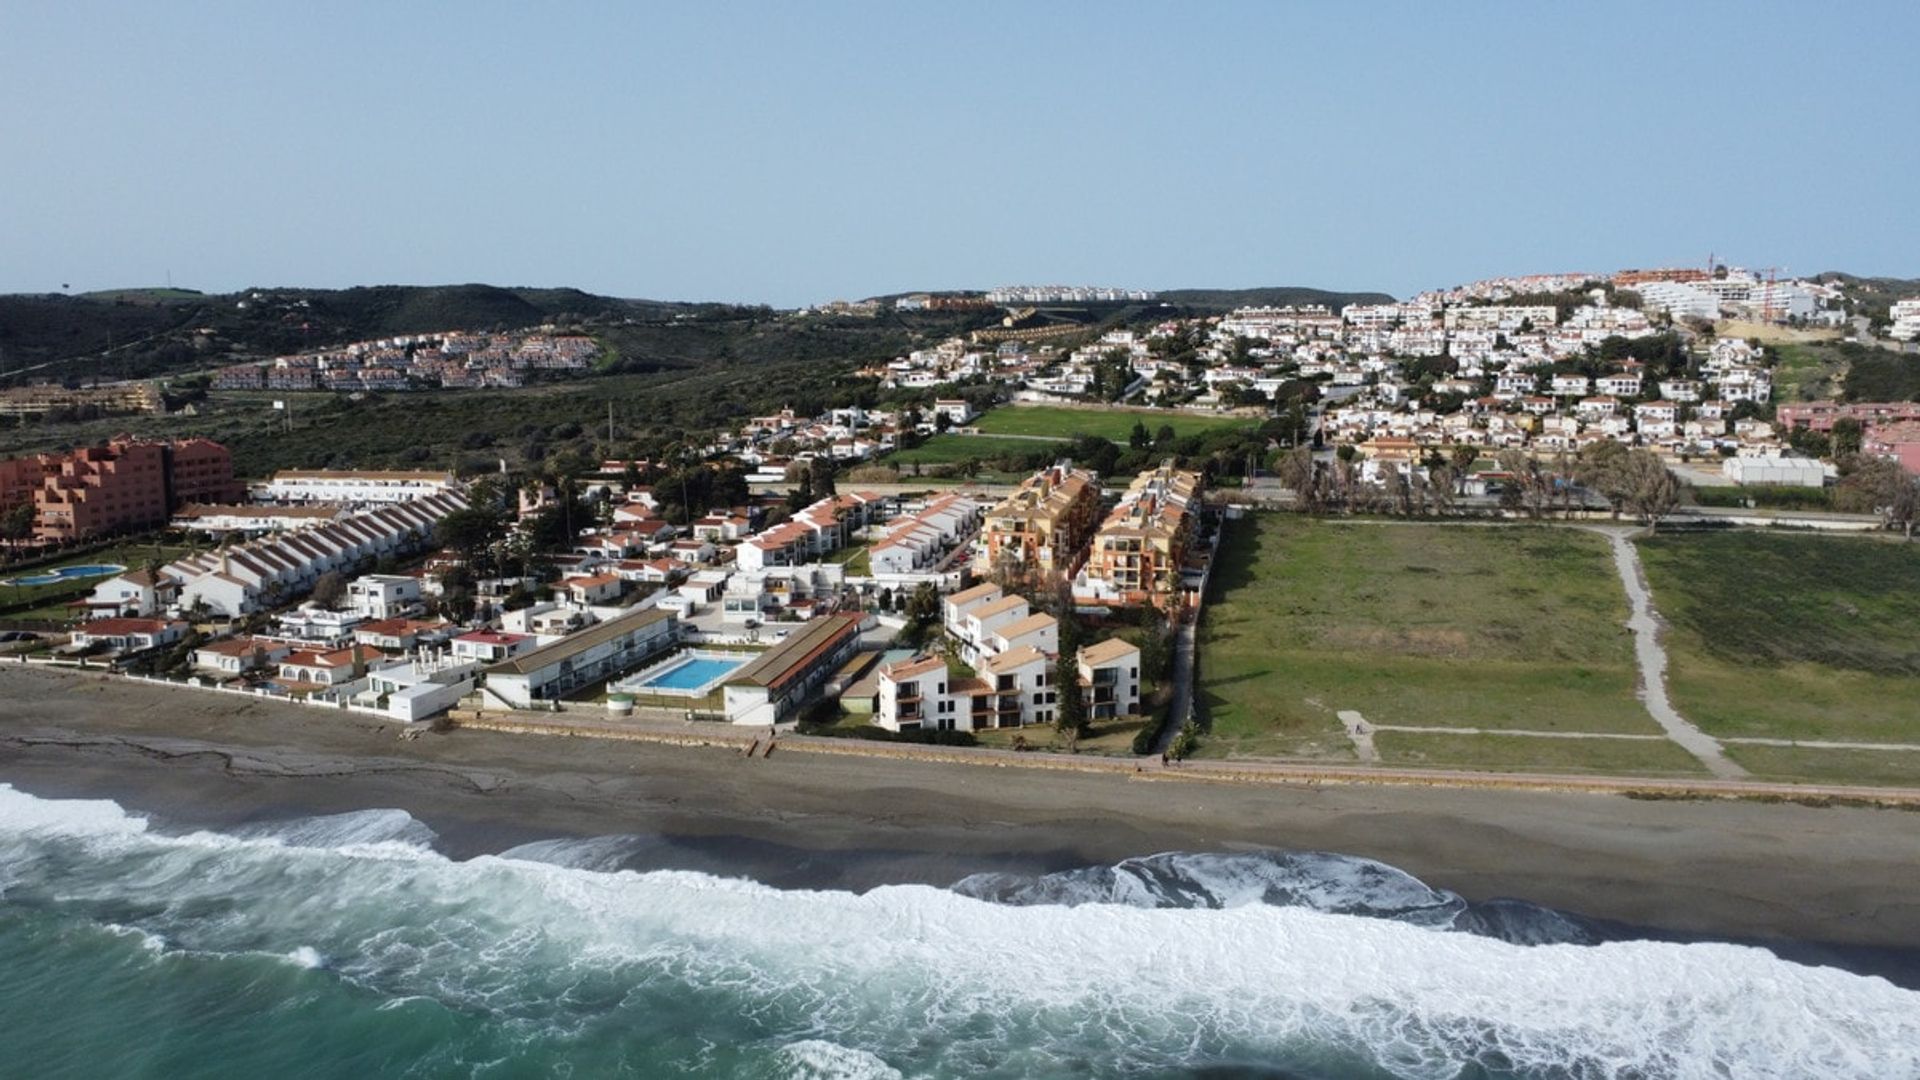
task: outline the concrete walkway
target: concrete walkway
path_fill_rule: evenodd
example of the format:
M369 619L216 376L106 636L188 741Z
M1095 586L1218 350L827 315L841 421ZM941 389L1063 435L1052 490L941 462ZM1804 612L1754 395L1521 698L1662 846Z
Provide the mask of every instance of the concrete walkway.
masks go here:
M1640 675L1639 696L1649 713L1672 740L1697 758L1714 776L1723 779L1747 778L1747 771L1727 758L1720 743L1683 718L1675 709L1669 697L1666 680L1668 656L1660 639L1660 623L1653 606L1637 551L1625 529L1596 528L1609 538L1617 571L1632 605L1632 614L1626 625L1634 633L1636 658Z

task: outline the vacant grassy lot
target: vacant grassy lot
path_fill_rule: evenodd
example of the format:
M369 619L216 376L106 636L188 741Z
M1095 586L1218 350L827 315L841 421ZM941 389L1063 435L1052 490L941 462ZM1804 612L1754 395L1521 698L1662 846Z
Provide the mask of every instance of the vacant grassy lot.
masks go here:
M1200 629L1198 699L1213 725L1204 754L1345 756L1349 749L1335 713L1354 709L1376 723L1516 729L1658 733L1637 700L1625 601L1603 537L1574 530L1518 526L1492 527L1372 524L1268 514L1231 522Z
M1055 444L1035 438L976 436L948 433L931 437L918 447L892 452L885 460L892 464L953 464L976 459L988 464L1004 456L1024 456L1045 450Z
M1066 438L1083 434L1103 437L1123 445L1127 443L1136 423L1144 423L1150 434L1157 434L1162 425L1171 425L1177 438L1217 430L1251 428L1259 422L1249 417L1209 416L1170 410L1138 411L1029 405L997 407L975 422L981 432L991 434L1034 435Z
M1879 751L1815 749L1762 746L1728 746L1728 755L1759 778L1779 781L1892 786L1920 786L1920 751Z
M1719 735L1878 741L1920 741L1920 546L1871 537L1763 532L1659 536L1639 543L1656 607L1669 623L1670 685L1681 713L1708 731Z
M1697 759L1669 740L1585 739L1557 739L1523 736L1479 735L1469 736L1400 732L1378 732L1374 740L1383 764L1399 766L1426 766L1507 771L1571 772L1601 775L1707 775Z

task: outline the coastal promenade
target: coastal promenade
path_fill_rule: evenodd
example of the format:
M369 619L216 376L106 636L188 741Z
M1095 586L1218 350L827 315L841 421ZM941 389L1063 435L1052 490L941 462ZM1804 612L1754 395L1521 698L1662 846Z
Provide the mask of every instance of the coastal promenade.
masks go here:
M1158 757L1125 757L926 744L780 733L769 741L768 729L711 723L644 719L603 720L530 712L475 712L456 710L448 719L449 727L547 737L577 737L671 745L733 748L744 755L766 756L770 753L810 753L1005 768L1111 774L1146 781L1193 781L1294 786L1340 786L1357 785L1454 788L1623 795L1646 799L1717 799L1920 807L1920 788L1783 783L1734 779L1690 779L1330 765L1253 760L1190 760L1163 765Z

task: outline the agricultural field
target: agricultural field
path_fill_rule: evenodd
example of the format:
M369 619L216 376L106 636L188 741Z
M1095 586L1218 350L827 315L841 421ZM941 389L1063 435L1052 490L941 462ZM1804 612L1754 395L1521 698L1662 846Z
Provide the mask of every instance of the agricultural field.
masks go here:
M1372 523L1265 514L1233 522L1225 538L1200 630L1197 701L1212 726L1202 754L1350 758L1353 752L1336 713L1355 710L1374 724L1488 729L1659 734L1637 699L1627 603L1603 536L1569 529L1519 526L1487 527ZM1514 760L1512 749L1464 736L1447 737L1446 765L1544 768L1547 762ZM1441 753L1432 743L1381 742L1403 761ZM1658 753L1645 748L1595 747L1596 753ZM1571 748L1557 746L1532 752L1566 754Z
M1172 410L1130 411L1126 410L1029 405L1015 405L996 408L979 418L975 425L982 434L1040 436L1068 438L1078 435L1099 435L1125 447L1136 423L1144 423L1150 433L1157 434L1162 425L1171 425L1177 438L1214 431L1252 428L1259 423L1258 419L1241 416L1211 416Z
M1699 535L1666 535L1638 542L1656 608L1668 623L1669 683L1678 711L1712 735L1881 742L1920 742L1920 545L1871 537L1745 531Z

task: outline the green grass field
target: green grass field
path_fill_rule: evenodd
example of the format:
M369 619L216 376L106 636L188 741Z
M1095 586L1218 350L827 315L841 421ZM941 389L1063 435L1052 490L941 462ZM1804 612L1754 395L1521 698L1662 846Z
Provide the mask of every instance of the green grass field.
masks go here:
M1702 535L1665 535L1638 543L1657 609L1669 623L1670 686L1680 712L1710 733L1731 736L1920 742L1920 547L1878 538L1770 532L1733 532Z
M1203 754L1345 756L1351 752L1335 714L1354 709L1374 723L1512 729L1659 733L1637 700L1626 606L1604 537L1565 529L1354 523L1269 514L1233 522L1222 551L1200 630L1198 699L1213 725Z
M1383 765L1422 766L1513 771L1570 772L1601 775L1651 775L1706 776L1700 761L1676 744L1667 740L1557 739L1523 736L1477 735L1471 736L1402 732L1378 732L1374 740Z
M1150 434L1157 434L1161 425L1170 425L1178 438L1210 431L1250 428L1258 424L1256 419L1234 416L1210 416L1170 410L1138 411L1030 405L997 407L978 419L976 426L984 434L1033 435L1066 438L1083 434L1103 437L1125 446L1137 422L1144 422Z
M1762 746L1728 746L1728 756L1752 772L1756 778L1767 780L1863 785L1920 786L1920 751L1837 750Z
M1044 450L1056 444L1038 439L964 435L949 433L931 437L918 447L892 452L885 460L891 464L952 464L974 459L989 462L1004 455L1025 455Z

